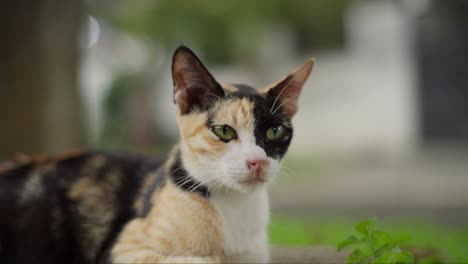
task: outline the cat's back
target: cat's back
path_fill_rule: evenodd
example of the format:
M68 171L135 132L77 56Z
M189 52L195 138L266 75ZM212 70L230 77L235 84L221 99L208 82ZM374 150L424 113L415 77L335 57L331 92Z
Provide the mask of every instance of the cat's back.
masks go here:
M0 164L0 263L82 263L93 262L103 256L125 223L135 216L135 208L137 199L142 196L141 189L149 175L155 175L163 160L149 158L136 154L124 152L94 152L77 152L57 157L47 158L31 158L22 156L14 160Z

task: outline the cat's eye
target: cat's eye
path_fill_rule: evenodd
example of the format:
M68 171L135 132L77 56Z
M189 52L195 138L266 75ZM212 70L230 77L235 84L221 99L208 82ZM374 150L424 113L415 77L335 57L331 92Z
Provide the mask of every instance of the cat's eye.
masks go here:
M282 139L286 134L286 128L282 125L278 125L272 127L267 130L266 135L267 139L271 141L274 141Z
M237 134L235 130L231 127L226 125L216 125L212 127L212 130L222 141L227 142L228 142L234 139L237 139Z

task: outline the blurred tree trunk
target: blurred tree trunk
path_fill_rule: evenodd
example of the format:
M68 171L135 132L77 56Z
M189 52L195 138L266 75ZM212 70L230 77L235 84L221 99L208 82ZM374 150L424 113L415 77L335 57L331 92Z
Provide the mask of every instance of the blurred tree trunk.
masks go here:
M68 148L79 147L82 142L83 133L82 128L80 95L78 88L79 31L82 20L82 3L78 0L16 0L16 1L0 1L0 160L5 158L16 152L31 154L62 151Z

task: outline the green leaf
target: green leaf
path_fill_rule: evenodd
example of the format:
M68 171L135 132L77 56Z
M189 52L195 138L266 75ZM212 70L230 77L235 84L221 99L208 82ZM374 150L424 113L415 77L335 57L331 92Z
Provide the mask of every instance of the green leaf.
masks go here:
M369 220L365 220L357 224L359 225L356 226L356 230L360 233L366 236L366 237L369 236L370 231L373 229L376 219L375 217Z
M379 230L377 230L373 232L373 237L381 242L388 243L392 243L393 241L392 237L387 233Z
M383 252L385 253L379 257L378 257L371 263L384 263L389 264L390 262L390 255L388 251L385 251L387 252Z
M402 251L399 247L396 247L391 250L388 250L387 253L389 255L386 262L384 263L391 264L399 264L414 263L415 261L414 257L411 253Z
M341 250L348 246L356 244L363 244L358 248L356 247L347 258L347 263L361 264L376 263L396 264L411 263L415 263L415 258L410 252L402 251L399 244L406 242L411 238L407 235L401 235L394 237L388 233L380 230L375 230L375 226L376 218L371 218L373 219L363 221L357 224L355 228L362 236L358 237L354 236L350 236L339 244L336 249Z
M347 258L347 262L348 264L361 263L367 263L367 261L365 261L368 257L366 254L359 249L354 249L351 253Z
M363 263L363 261L364 257L361 256L353 255L352 254L348 256L346 260L347 264L350 264Z
M394 247L391 251L392 253L397 254L402 252L400 248L398 247Z
M393 238L388 233L378 230L374 230L376 231L373 231L370 237L372 241L373 247L378 249L386 245L390 248L397 246L394 242Z
M351 253L351 255L362 256L366 257L365 253L361 250L359 249L354 249Z
M349 237L338 244L337 249L339 251L341 251L343 248L353 244L360 243L360 240L353 235L349 236Z
M384 244L375 251L375 257L377 257L377 258L385 255L387 252L391 252L391 250L393 247L393 245L389 244Z

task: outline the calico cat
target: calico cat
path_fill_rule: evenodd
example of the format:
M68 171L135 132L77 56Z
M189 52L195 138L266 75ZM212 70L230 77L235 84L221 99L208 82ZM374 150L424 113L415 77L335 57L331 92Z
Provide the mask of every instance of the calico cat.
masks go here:
M268 242L266 230L269 219L269 207L266 186L276 174L293 136L291 119L296 112L298 96L313 67L314 59L308 61L281 81L258 90L246 85L219 84L192 51L182 46L177 49L173 57L172 72L174 84L174 101L178 109L177 120L180 132L180 142L165 160L127 153L93 151L72 153L54 158L37 158L21 157L0 165L0 263L200 263L241 262L256 263L269 261Z

